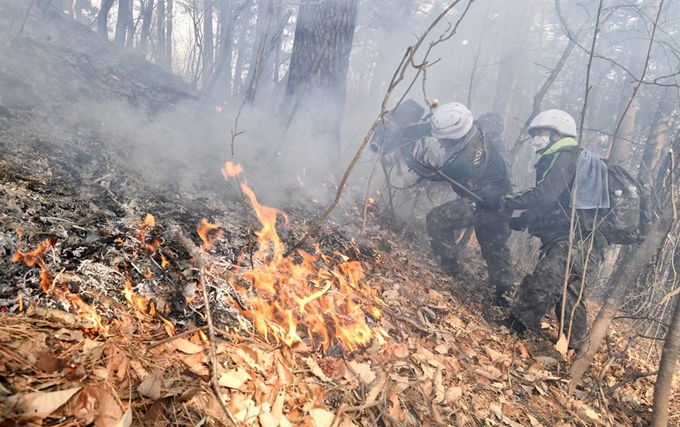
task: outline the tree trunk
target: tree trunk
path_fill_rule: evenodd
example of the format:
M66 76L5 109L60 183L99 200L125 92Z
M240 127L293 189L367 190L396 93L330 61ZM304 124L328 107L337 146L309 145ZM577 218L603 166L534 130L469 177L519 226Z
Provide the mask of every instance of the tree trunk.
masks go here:
M247 40L248 30L248 26L246 22L241 22L241 32L239 36L239 40L237 50L237 59L234 67L233 86L233 97L236 97L240 95L243 85L243 66L246 56L246 49L248 44Z
M669 405L673 376L676 369L676 363L680 349L680 297L676 297L676 303L673 315L665 340L654 390L651 427L667 427L669 420Z
M213 25L213 0L204 0L204 20L203 24L204 29L202 51L203 62L202 83L203 88L212 80L214 63Z
M628 81L634 86L638 85L635 79L642 79L645 73L649 44L653 41L645 39L634 39L630 58L628 66L628 72L624 75L623 82L624 87L620 101L619 110L623 116L620 120L620 123L612 141L609 159L618 163L625 163L631 159L631 143L634 139L635 122L639 108L639 95L634 91L629 90L625 87ZM643 34L647 33L647 21L639 16L636 28L636 33ZM654 3L658 9L659 0L655 0Z
M132 40L133 17L132 4L132 0L118 0L118 15L116 23L116 28L114 40L115 43L121 46L125 46L128 39Z
M506 123L510 123L511 111L519 105L516 98L518 91L518 84L529 33L526 29L530 28L534 16L535 2L531 0L506 0L504 35L500 60L500 64L494 99L493 112L501 115Z
M153 14L154 4L154 0L148 0L148 3L142 2L142 8L141 12L142 18L142 27L140 36L140 40L138 48L142 53L146 53L147 45L148 43Z
M167 0L167 9L166 26L167 30L166 35L166 42L165 46L166 50L165 55L165 66L168 71L172 72L172 60L173 56L172 52L173 42L173 0Z
M673 121L673 111L676 106L676 99L673 97L669 88L665 88L662 92L650 129L649 137L645 146L640 167L638 171L638 177L642 182L651 183L655 168L658 166L659 159L667 141L667 136L671 128Z
M215 63L215 69L212 80L207 83L203 88L203 92L211 95L219 101L224 101L230 98L231 94L232 74L232 67L233 39L235 23L237 15L233 0L220 0L219 5L219 23L217 51L218 53Z
M273 0L260 0L258 6L258 10L255 47L257 47L257 52L253 52L253 57L251 57L251 62L248 75L248 86L246 92L245 100L251 103L254 101L259 79L262 73L264 62L265 49L267 42L273 14Z
M320 152L326 154L327 160L336 161L340 159L340 131L346 94L346 84L349 61L356 21L358 0L353 0L322 2L308 0L302 3L298 15L286 93L280 109L280 118L290 124L294 120L305 129L306 133L314 138L317 144L324 144L324 148L318 147ZM304 117L313 119L302 122Z
M108 39L108 15L113 4L114 0L102 0L101 7L97 16L97 23L98 33L102 36Z
M158 0L157 21L156 29L157 33L157 42L155 56L159 65L163 66L165 63L166 39L165 24L165 4L166 0Z

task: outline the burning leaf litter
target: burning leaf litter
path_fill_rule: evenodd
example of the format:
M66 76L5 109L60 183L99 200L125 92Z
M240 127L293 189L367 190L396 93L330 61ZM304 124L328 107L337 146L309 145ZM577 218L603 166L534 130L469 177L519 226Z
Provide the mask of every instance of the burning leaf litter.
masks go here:
M262 224L252 254L246 248L230 263L219 254L228 252L229 236L225 227L200 220L197 231L207 266L206 282L215 301L214 312L231 310L217 332L218 386L237 421L255 426L344 426L380 423L387 425L566 425L594 423L608 415L600 407L578 401L568 408L559 354L545 356L545 346L527 349L521 342L485 326L473 307L460 307L447 291L434 291L453 283L438 274L424 274L435 264L421 256L421 248L388 229L379 229L376 242L390 241L393 249L381 255L381 263L351 260L335 251L325 256L317 245L316 253L301 252L289 258L281 257L284 244L277 233L279 211L259 205L252 190L241 184ZM210 388L210 351L196 294L198 279L188 254L172 242L150 213L126 232L117 232L96 243L106 245L99 251L79 250L83 257L74 265L63 256L71 249L53 236L40 240L33 251L18 235L14 260L40 276L27 275L18 288L46 286L48 296L23 298L23 313L0 317L0 400L1 426L36 424L69 425L133 425L194 425L198 419L228 422ZM616 414L627 426L640 423L633 413ZM622 386L621 400L643 403L645 398L627 394ZM41 307L46 303L71 312ZM107 288L96 287L94 279L106 284Z

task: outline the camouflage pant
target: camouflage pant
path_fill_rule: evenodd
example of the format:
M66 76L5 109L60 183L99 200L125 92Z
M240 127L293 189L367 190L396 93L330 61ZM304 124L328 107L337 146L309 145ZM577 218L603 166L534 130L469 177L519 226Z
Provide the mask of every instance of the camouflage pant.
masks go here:
M568 240L563 238L545 248L541 248L541 257L533 272L524 278L514 297L511 313L529 329L540 329L542 318L554 309L559 320L561 313L563 287L569 244ZM588 255L589 240L574 243L571 257L572 263L566 298L564 332L566 336L571 322L571 333L570 346L577 349L587 335L587 312L584 302L585 296L581 288L586 254L588 259L586 279L591 277L604 258L604 244L600 240L596 241L590 254ZM570 314L574 311L573 322Z
M428 234L433 251L445 267L455 271L457 267L457 259L462 248L456 244L456 231L470 227L474 227L477 240L481 248L482 255L486 262L490 283L496 287L497 295L510 290L513 285L513 272L509 250L507 242L511 232L507 222L492 212L474 209L470 203L463 199L456 199L434 208L427 214L426 225Z

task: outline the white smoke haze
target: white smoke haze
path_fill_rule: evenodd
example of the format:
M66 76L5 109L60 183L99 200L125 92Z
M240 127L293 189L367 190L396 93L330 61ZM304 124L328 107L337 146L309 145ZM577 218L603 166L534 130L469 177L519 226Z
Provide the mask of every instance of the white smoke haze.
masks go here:
M309 132L324 119L324 111L297 111L289 130L285 118L276 115L284 98L287 68L293 43L298 5L279 2L280 18L288 16L281 38L277 79L270 68L261 76L253 103L242 104L256 41L257 2L239 11L229 45L233 52L229 69L232 86L227 93L201 93L202 83L196 41L202 30L193 24L203 5L183 0L175 2L173 70L188 83L182 85L153 65L136 74L148 86L129 91L126 101L97 98L99 90L116 89L118 76L113 73L103 81L93 81L85 88L78 87L91 66L129 69L144 57L154 60L152 54L113 46L112 42L81 43L93 29L75 22L57 26L38 8L29 15L42 25L25 27L23 34L70 55L67 69L48 64L53 78L42 87L23 87L45 67L26 55L21 65L3 61L2 68L26 79L6 87L0 95L3 105L19 108L24 104L49 106L63 126L89 126L120 140L122 156L151 182L171 184L181 191L198 191L209 182L220 186L222 164L229 159L243 164L246 177L261 198L275 204L289 202L291 193L303 189L323 204L329 204L340 180L377 117L390 80L406 51L450 2L366 0L360 1L348 73L339 158L330 158L320 136ZM552 0L478 0L474 2L462 1L435 27L414 58L420 63L428 46L453 26L470 7L453 37L435 46L427 59L426 81L421 72L410 87L417 70L411 67L389 98L389 109L403 96L419 101L460 102L467 105L476 117L492 110L505 118L505 150L509 152L532 108L534 96L556 64L569 40L564 31L569 31L581 46L590 46L598 1L591 0L579 5L563 2L560 17ZM633 84L627 72L608 60L594 62L591 72L592 98L600 104L587 106L583 140L602 155L617 124L622 101L616 96L623 90L630 92ZM623 62L637 46L629 37L648 38L653 9L649 0L636 9L612 8L600 24L607 32L598 43L599 53ZM588 53L582 48L576 48L542 101L542 108L561 108L571 113L579 123L585 94ZM661 46L677 47L674 28L659 34L645 81L672 75L678 60L665 54ZM151 106L135 106L134 90L154 90L154 81L160 78L185 94ZM374 168L375 153L364 151L348 182L354 196L361 199ZM659 89L647 84L639 94L639 125L634 130L634 138L640 138L648 132L643 119L651 120L652 109L643 107L659 101ZM513 182L522 189L530 182L535 155L526 147L522 148L513 167ZM81 23L94 23L99 2L92 2L92 9L81 14ZM370 195L383 188L384 180L379 166L372 181ZM12 7L15 36L26 7ZM678 16L677 6L668 5L662 18L668 23ZM117 13L114 7L109 18L109 36L113 37ZM75 94L77 99L67 102L59 100L62 94ZM239 108L238 133L231 144ZM403 183L415 178L404 171ZM250 48L238 50L244 42ZM213 42L221 42L215 33Z

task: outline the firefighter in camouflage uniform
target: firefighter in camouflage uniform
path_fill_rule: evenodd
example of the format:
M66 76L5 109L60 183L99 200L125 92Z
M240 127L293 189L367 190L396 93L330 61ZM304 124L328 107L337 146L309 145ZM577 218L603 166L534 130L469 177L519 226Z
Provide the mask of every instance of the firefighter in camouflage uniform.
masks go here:
M537 115L531 122L529 132L535 152L541 156L536 164L536 184L528 190L503 196L499 202L500 208L508 207L514 210L523 210L521 215L512 219L510 226L516 230L527 229L530 234L541 240L540 259L533 272L523 279L514 297L510 317L501 322L506 326L521 333L526 329L539 329L543 317L554 309L559 319L561 312L564 277L566 272L569 241L571 207L571 189L575 176L579 150L577 142L575 120L567 113L560 110L547 110ZM571 264L566 301L564 332L566 337L571 324L570 348L578 348L587 335L587 315L582 284L587 259L586 277L591 277L603 259L606 242L601 233L593 228L595 211L589 210L577 210L575 236L572 247Z
M511 192L511 187L505 163L487 133L474 121L471 113L464 105L457 103L446 103L437 108L430 118L431 135L437 139L445 150L438 173L413 156L413 144L402 146L402 155L409 168L423 178L432 181L445 181L439 172L460 184L485 201L498 201L501 195ZM455 238L457 230L473 227L487 266L489 281L495 288L494 305L508 306L507 294L512 290L514 276L507 241L511 232L507 222L498 213L486 207L473 204L468 193L452 185L459 198L436 207L427 214L426 225L432 249L448 273L458 272L458 249ZM511 210L506 208L504 214L511 215Z

